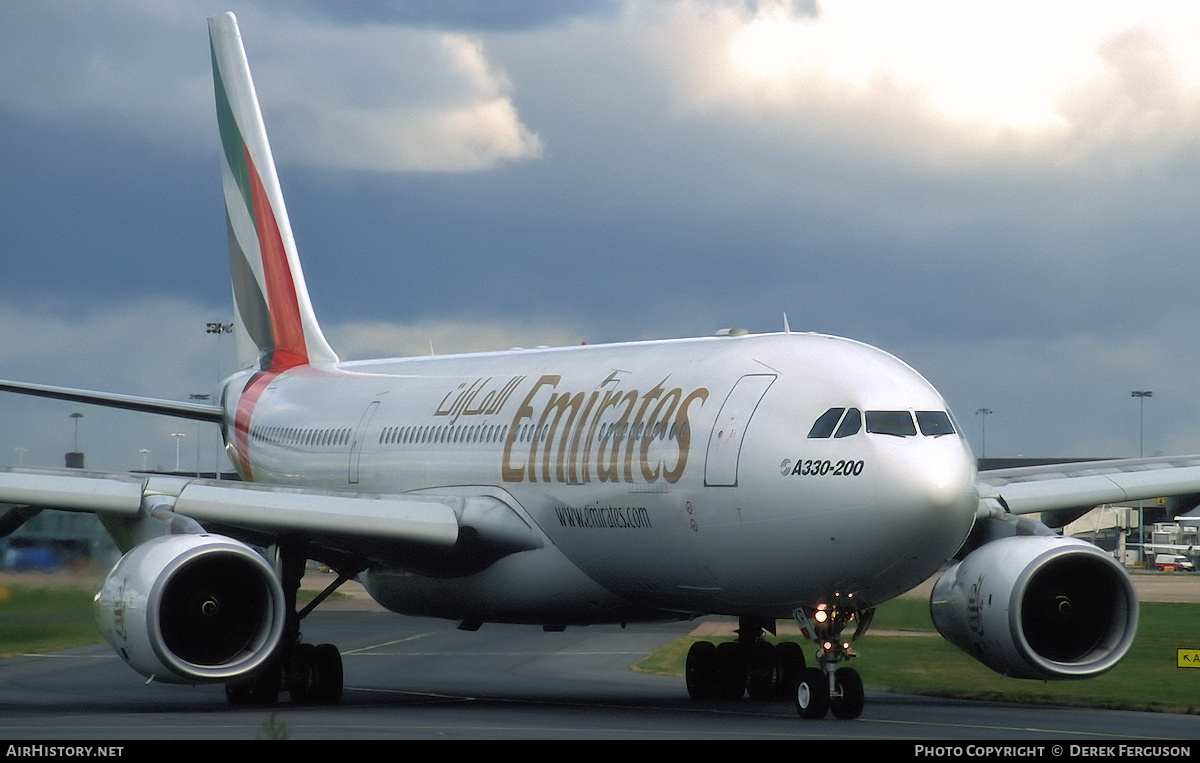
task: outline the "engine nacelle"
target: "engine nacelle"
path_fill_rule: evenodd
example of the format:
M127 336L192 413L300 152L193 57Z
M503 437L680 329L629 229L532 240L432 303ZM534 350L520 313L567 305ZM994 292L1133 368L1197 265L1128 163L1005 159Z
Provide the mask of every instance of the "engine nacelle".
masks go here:
M1004 675L1042 680L1087 678L1109 670L1127 653L1137 631L1138 599L1129 575L1111 556L1088 542L1055 536L1009 537L985 544L943 573L933 588L930 605L934 624L945 638L992 669Z
M282 638L285 618L285 599L282 586L268 561L248 545L224 536L190 534L159 536L130 549L109 573L95 599L95 616L100 632L123 659L138 672L156 680L177 683L221 682L248 673L266 662Z

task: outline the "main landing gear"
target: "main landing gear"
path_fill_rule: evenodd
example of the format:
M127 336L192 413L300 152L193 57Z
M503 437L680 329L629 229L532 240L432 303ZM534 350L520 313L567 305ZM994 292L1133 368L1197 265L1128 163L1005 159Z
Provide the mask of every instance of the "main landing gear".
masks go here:
M839 719L859 718L864 708L864 692L861 678L853 668L837 667L857 654L840 637L848 623L858 620L855 638L865 632L874 610L856 613L852 610L821 605L807 610L795 610L794 615L805 637L817 643L817 667L807 667L800 645L794 642L768 643L763 632L774 632L774 620L740 617L736 641L718 644L698 640L689 650L684 671L690 696L699 700L734 700L746 695L755 700L766 700L795 698L797 713L804 718L823 718L829 712Z
M295 704L335 704L340 701L343 690L343 669L340 651L332 644L312 645L301 641L300 621L351 576L342 574L302 610L297 611L297 595L307 559L300 546L281 546L277 547L278 564L286 600L286 619L282 639L272 658L261 668L226 685L226 695L230 704L264 706L274 705L282 691L287 691Z
M695 699L704 700L722 699L729 700L740 699L745 693L755 700L788 698L806 665L801 647L794 642L770 643L764 639L764 631L774 632L774 620L740 617L736 641L717 644L707 641L697 641L690 648L686 659L685 672L689 694Z

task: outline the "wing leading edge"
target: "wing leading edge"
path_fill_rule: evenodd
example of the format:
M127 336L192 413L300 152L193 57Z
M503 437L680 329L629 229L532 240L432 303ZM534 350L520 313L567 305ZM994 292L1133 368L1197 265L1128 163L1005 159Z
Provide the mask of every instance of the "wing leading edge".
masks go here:
M1044 512L1078 513L1097 506L1143 500L1200 495L1200 455L1101 461L1014 468L981 472L978 481L980 500L993 499L1011 514L1026 514Z
M28 383L5 380L0 380L0 390L34 396L172 416L180 418L217 423L222 422L223 410L219 404L169 400Z
M274 486L170 476L144 476L81 471L0 468L0 530L10 532L41 509L97 513L111 524L131 526L142 521L157 521L169 533L199 532L210 527L251 542L298 534L317 547L359 557L366 562L402 562L405 554L461 553L465 527L471 543L485 545L494 555L541 547L542 540L510 505L500 498L486 495L380 494ZM132 545L121 540L117 531L118 545Z

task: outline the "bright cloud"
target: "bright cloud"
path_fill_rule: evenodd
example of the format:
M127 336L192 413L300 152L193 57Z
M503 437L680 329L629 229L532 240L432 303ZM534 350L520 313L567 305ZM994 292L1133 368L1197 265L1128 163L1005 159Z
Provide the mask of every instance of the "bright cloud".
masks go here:
M1117 107L1131 76L1138 79L1138 89L1169 93L1176 99L1200 100L1200 54L1194 42L1200 26L1200 8L1174 2L1064 2L1048 4L1020 0L1000 5L937 0L900 4L886 0L821 0L817 15L786 1L757 3L754 13L730 9L719 17L725 27L724 58L699 86L709 100L802 109L817 101L887 100L919 108L936 119L984 131L990 136L1011 132L1062 137L1078 127L1081 117Z
M512 84L488 59L481 42L465 35L392 27L306 27L294 29L294 36L274 34L259 47L265 49L262 62L254 58L254 33L248 33L248 53L274 144L284 147L279 157L322 168L386 172L409 171L466 171L488 169L503 163L535 158L543 152L540 138L523 123L511 98Z

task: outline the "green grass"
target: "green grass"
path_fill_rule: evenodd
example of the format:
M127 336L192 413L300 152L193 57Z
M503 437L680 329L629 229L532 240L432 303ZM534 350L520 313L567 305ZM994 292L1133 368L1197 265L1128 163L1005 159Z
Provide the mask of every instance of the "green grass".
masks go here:
M93 610L94 591L89 588L58 585L45 587L25 584L0 586L0 657L24 653L50 651L101 642L103 639L96 627ZM301 604L314 598L318 592L301 589L297 598ZM336 599L344 594L334 593L329 599Z
M94 593L81 588L57 587L40 588L35 586L14 585L0 588L0 656L29 652L54 650L98 642L102 639L95 625L92 604Z
M853 645L860 656L852 662L869 689L973 699L1200 714L1200 670L1176 668L1176 648L1200 648L1200 604L1142 602L1138 637L1125 659L1113 670L1097 678L1078 681L1041 682L1003 677L988 669L937 635L929 616L927 602L919 599L897 599L879 608L870 633ZM639 670L682 676L686 652L695 638L683 638L669 643L634 667ZM915 631L912 635L879 635L874 632L893 629ZM812 661L813 647L805 645L806 658Z

